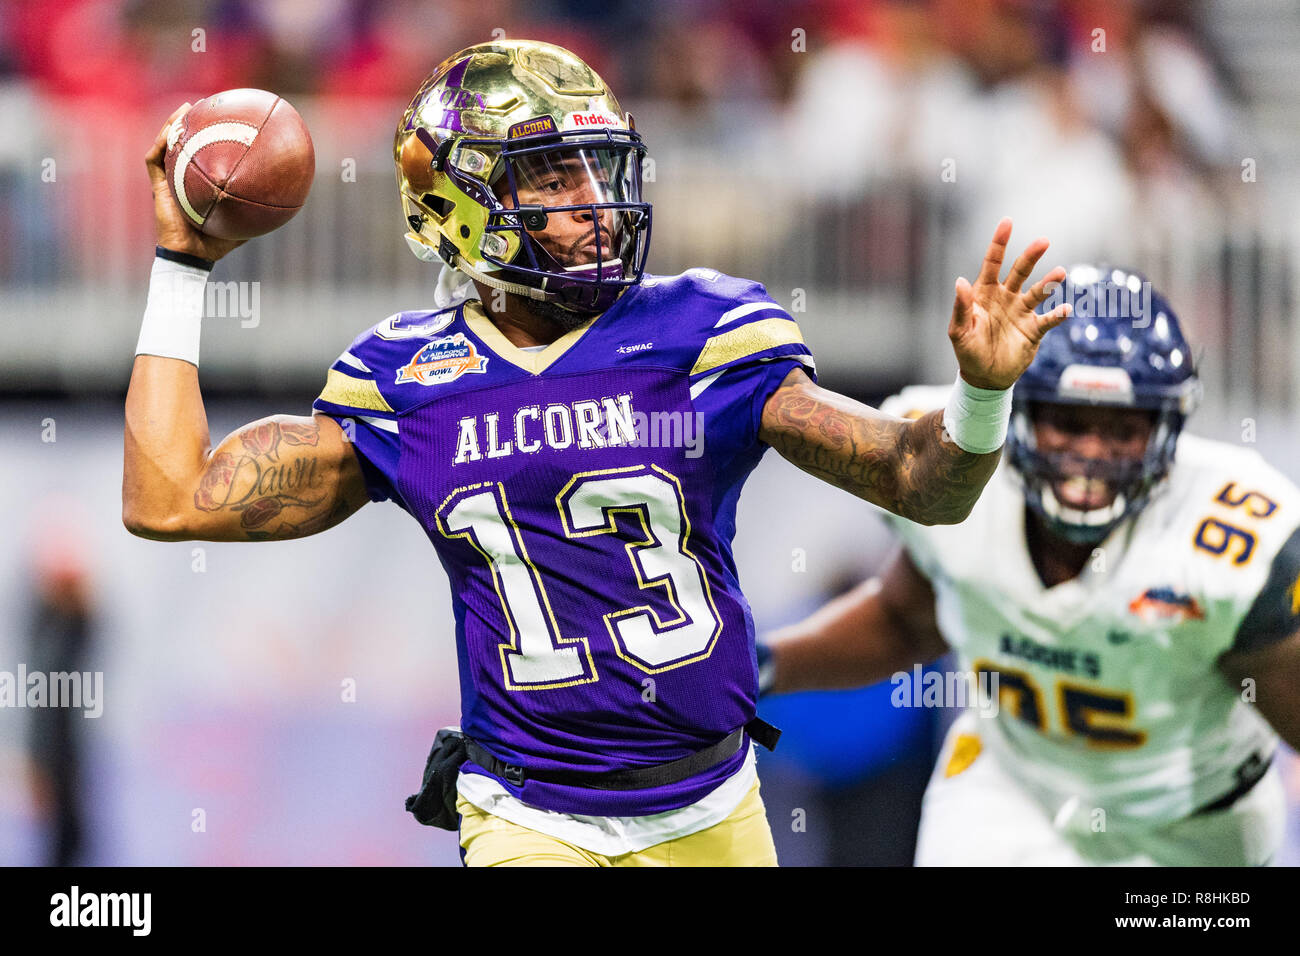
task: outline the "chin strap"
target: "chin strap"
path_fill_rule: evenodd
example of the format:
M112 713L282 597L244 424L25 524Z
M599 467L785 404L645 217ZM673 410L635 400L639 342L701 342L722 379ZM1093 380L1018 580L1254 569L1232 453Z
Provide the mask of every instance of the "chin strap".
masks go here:
M475 269L467 263L462 255L456 253L451 256L451 266L464 274L490 287L538 301L552 303L557 307L586 321L592 315L590 311L576 310L563 305L556 296L538 288L499 279Z
M543 290L522 284L505 281L491 276L472 267L463 256L458 253L452 257L451 264L454 268L476 280L490 287L503 290L509 293L540 301L548 301L552 298Z
M408 246L414 255L422 261L428 262L443 261L445 265L492 288L501 289L506 292L541 301L547 301L550 297L542 290L519 283L508 282L491 276L472 267L459 252L453 252L447 257L440 256L438 252L428 245L413 232L408 232L405 236Z

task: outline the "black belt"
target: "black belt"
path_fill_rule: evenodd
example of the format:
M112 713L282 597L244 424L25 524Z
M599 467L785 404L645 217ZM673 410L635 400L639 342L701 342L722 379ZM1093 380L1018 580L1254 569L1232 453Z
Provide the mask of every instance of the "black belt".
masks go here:
M1236 786L1218 799L1196 810L1193 815L1199 815L1226 810L1252 790L1264 776L1271 765L1273 758L1271 753L1267 759L1262 759L1259 753L1254 753L1234 771L1238 781Z
M740 749L746 732L756 742L770 750L774 749L781 733L778 729L757 717L718 742L704 749L667 763L619 771L598 772L531 770L499 760L475 740L466 738L469 759L489 772L515 786L522 786L527 780L604 790L637 790L677 783L711 768L736 754Z

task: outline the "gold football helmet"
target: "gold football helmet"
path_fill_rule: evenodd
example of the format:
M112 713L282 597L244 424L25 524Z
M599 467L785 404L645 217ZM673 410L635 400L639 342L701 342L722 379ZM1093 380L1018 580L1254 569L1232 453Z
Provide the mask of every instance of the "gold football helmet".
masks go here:
M525 40L502 40L475 45L450 56L426 78L400 120L393 147L397 178L409 230L405 238L414 253L426 262L438 258L486 285L583 313L604 312L624 289L640 281L649 247L651 207L641 199L641 162L645 149L632 121L599 76L577 56L555 45Z

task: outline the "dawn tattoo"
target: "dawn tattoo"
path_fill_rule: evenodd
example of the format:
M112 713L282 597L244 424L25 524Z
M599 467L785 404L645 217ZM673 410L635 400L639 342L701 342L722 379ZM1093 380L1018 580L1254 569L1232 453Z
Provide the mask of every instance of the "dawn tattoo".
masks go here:
M195 494L195 506L208 513L225 510L240 513L240 526L250 540L297 537L317 532L340 518L338 505L333 512L319 509L326 500L324 470L312 449L319 444L319 428L314 424L266 421L241 433L238 453L219 452L212 458Z
M903 517L925 524L946 524L964 521L996 467L1000 454L969 454L944 437L941 410L911 421L892 418L846 398L821 389L804 377L788 379L769 399L764 409L762 438L788 460L805 471Z

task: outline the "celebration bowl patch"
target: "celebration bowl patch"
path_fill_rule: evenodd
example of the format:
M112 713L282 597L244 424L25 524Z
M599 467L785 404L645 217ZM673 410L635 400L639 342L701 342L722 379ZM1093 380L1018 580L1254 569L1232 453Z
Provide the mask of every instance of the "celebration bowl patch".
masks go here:
M1130 612L1147 622L1166 621L1202 620L1205 615L1199 603L1191 595L1176 593L1172 588L1151 588L1130 603L1129 608Z
M408 363L397 370L396 385L414 381L425 386L452 381L467 373L484 373L488 359L478 354L474 345L462 332L454 335L434 340L421 348Z

